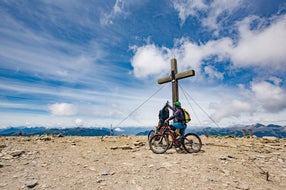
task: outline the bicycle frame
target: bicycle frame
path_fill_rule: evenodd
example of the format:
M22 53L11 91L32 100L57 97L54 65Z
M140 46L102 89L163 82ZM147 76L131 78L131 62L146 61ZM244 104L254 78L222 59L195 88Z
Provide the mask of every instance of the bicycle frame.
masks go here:
M171 127L167 125L165 125L165 129L163 133L162 134L170 135L173 143L177 146L180 146L180 144L176 138L175 131L171 129Z
M161 126L157 132L159 132L159 134L162 134L166 131L169 126L168 125L164 125L162 126Z

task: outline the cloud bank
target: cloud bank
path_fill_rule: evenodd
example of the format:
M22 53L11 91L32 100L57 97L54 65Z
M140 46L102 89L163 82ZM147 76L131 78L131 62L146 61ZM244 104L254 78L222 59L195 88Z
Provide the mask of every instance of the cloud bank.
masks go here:
M75 105L67 103L56 103L48 106L48 110L54 115L63 116L68 116L77 114L77 109Z

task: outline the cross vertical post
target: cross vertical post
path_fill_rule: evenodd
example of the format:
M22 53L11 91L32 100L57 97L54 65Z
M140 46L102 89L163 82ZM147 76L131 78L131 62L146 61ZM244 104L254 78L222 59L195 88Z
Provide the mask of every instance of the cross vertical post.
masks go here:
M195 71L193 70L188 70L184 72L178 73L177 68L177 61L174 57L172 60L171 58L171 75L167 77L162 78L157 80L158 84L164 84L162 83L172 82L172 98L173 104L174 106L174 102L179 101L179 95L178 84L178 80L189 77L194 76L195 76Z
M174 102L179 100L178 82L175 77L177 73L177 63L176 59L171 59L171 69L172 85L172 98L173 104Z

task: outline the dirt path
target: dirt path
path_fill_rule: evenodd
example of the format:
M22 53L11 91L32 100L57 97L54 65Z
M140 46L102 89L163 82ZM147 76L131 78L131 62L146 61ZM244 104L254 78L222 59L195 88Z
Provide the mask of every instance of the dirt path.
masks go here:
M202 137L203 144L202 151L196 154L177 153L174 149L169 150L164 154L159 155L151 152L145 136L132 136L106 137L102 139L98 137L49 137L0 137L0 189L6 190L25 189L105 189L135 190L152 189L157 190L164 189L196 189L200 190L207 189L269 189L282 190L286 189L286 139L275 140L255 139Z

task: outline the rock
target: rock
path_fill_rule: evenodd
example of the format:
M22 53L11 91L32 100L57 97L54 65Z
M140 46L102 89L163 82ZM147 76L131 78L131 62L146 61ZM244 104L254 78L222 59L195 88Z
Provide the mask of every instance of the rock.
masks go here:
M110 172L107 170L103 170L103 172L102 170L100 174L103 175L110 175Z
M125 150L132 150L133 148L132 147L128 145L125 145L120 147L122 148L120 149Z
M25 151L21 150L16 150L12 152L10 152L10 155L14 157L18 157L25 153Z
M235 157L231 155L229 155L226 157L233 159L235 159Z
M273 136L263 136L262 139L271 140L269 141L274 141L278 139L277 137Z
M40 140L48 141L52 140L52 137L45 135L44 135L40 137Z
M235 188L243 190L249 190L250 188L248 184L241 184Z
M220 160L227 160L227 158L225 157L220 157Z
M96 168L92 167L87 168L92 171L96 171Z
M9 160L13 159L13 156L8 154L4 155L2 157L3 160Z
M135 143L134 141L134 146L141 147L139 146L144 146L145 144L145 143L140 141L136 141Z
M95 182L100 183L101 183L105 180L102 179L99 179Z
M281 157L280 159L279 157L278 162L283 163L284 163L284 161ZM1 164L0 162L0 166L1 168Z
M230 175L230 171L228 170L223 169L222 171L221 169L222 174L223 172L225 176L229 176Z
M38 184L38 180L34 179L30 181L25 185L29 188L33 188Z
M1 161L0 164L0 168L4 167L4 165Z

